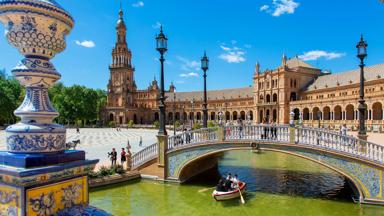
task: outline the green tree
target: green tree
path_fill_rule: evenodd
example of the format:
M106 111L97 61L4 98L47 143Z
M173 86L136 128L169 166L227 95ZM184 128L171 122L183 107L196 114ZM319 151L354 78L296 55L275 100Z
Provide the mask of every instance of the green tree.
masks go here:
M8 78L6 75L5 71L0 72L0 125L8 124L13 123L17 120L13 113L16 108L20 105L22 101L23 91L21 86L18 81L12 78Z
M58 83L50 89L49 93L55 108L57 109L60 114L58 121L63 124L71 124L84 125L94 124L100 120L100 115L102 110L106 103L107 97L105 92L101 90L96 90L82 86L76 85L70 87L66 87L62 84Z

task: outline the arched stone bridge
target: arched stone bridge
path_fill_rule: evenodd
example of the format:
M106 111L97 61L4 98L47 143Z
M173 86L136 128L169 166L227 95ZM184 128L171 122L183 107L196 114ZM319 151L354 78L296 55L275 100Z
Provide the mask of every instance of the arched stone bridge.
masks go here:
M316 162L330 168L344 176L353 183L357 191L360 203L384 204L384 185L383 181L384 159L384 146L360 140L351 136L344 136L334 132L319 129L300 127L292 127L285 125L268 126L264 125L248 125L241 128L234 126L203 129L187 132L174 136L158 136L158 142L135 154L132 158L132 168L138 170L143 174L154 175L161 179L181 182L216 165L218 154L225 151L247 149L283 152Z

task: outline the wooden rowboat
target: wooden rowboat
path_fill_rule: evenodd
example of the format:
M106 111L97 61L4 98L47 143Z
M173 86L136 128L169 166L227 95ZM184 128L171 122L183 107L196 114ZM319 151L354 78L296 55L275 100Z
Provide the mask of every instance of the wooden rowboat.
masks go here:
M239 189L236 189L236 190L224 192L222 191L218 191L214 190L212 194L212 195L216 201L220 201L232 199L240 197ZM246 183L244 182L239 182L239 187L242 193L244 193L246 189Z

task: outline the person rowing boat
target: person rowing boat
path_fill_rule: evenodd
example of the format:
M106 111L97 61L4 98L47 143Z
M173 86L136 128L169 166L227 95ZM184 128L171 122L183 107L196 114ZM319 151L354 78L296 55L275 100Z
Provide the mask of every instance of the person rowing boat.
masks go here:
M241 203L245 203L243 196L243 194L245 191L246 187L246 183L244 182L239 181L236 185L236 188L235 188L228 190L222 191L223 189L222 183L222 179L215 189L219 189L214 191L213 191L212 195L213 197L216 201L220 201L238 198L240 197L241 199Z

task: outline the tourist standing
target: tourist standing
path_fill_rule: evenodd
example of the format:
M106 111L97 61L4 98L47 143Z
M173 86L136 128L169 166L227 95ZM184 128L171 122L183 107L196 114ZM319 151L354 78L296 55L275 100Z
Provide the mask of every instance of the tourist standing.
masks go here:
M126 161L126 153L124 148L122 148L121 153L121 164L124 168L124 164Z
M267 127L269 127L268 123L267 118L264 118L263 121L263 138L261 139L267 139L269 128Z
M239 126L238 124L239 132L239 138L241 139L242 138L243 128L243 123L242 119L239 119Z
M341 133L341 135L346 136L347 136L347 133L348 129L346 125L347 124L343 124L340 131Z
M80 130L78 125L76 128L77 135L78 134L80 134Z
M226 137L229 138L231 134L230 122L228 121L227 120L225 127L226 125Z
M273 119L271 124L272 128L272 137L273 139L277 139L277 126L275 118L274 121Z
M116 165L117 157L117 153L115 147L114 149L113 147L112 152L108 153L108 157L109 156L111 160L111 164L112 166Z
M139 146L142 147L142 137L140 135Z

